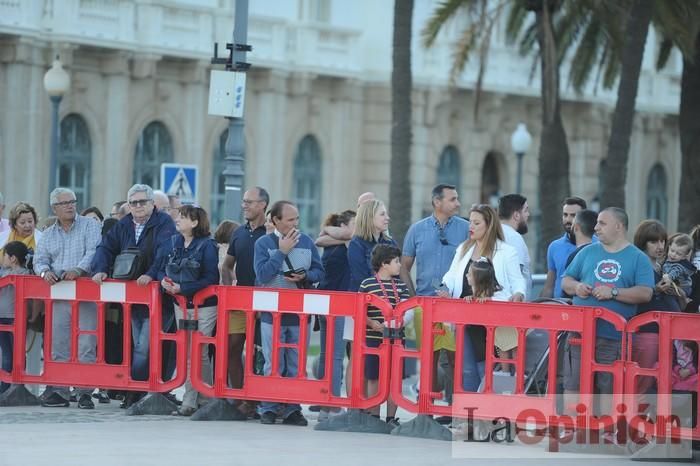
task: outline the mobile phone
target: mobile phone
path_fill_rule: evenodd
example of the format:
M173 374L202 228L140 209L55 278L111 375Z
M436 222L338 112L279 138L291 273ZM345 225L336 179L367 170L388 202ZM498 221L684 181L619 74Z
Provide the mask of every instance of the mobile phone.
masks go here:
M294 274L298 275L301 274L305 273L305 269L301 268L297 269L291 270L288 270L283 273L285 277L290 277Z

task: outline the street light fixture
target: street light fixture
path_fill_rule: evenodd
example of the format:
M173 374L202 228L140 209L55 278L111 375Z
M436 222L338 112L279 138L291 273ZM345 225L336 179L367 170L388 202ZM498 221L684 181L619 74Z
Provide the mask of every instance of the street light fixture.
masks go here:
M44 87L50 98L52 105L52 122L50 154L49 193L55 189L57 181L57 167L58 147L60 142L59 123L59 106L63 96L70 89L70 77L63 67L57 54L52 66L46 73L44 77Z
M532 138L524 123L519 123L516 129L511 136L511 147L517 158L517 176L516 193L521 194L522 182L522 161L523 157L528 150L532 142Z

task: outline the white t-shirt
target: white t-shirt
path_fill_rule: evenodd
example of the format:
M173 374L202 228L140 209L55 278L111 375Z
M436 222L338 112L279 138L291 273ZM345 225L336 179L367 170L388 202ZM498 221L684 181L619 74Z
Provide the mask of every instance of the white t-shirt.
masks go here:
M521 234L518 233L513 227L505 223L501 223L505 238L505 243L515 248L518 254L521 271L526 281L526 294L525 299L528 300L530 298L532 286L531 269L531 262L528 248Z

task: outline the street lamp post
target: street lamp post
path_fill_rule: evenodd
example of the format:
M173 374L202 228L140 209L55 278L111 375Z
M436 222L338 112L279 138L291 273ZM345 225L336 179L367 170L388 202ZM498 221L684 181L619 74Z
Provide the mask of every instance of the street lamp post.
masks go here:
M51 67L46 73L43 80L45 89L48 94L52 104L52 123L50 149L50 155L49 192L53 191L56 187L57 181L57 168L58 148L60 141L59 110L59 106L63 96L67 92L70 87L70 78L68 74L64 69L57 55Z
M511 147L517 158L517 170L516 193L521 195L522 187L522 161L525 154L528 150L532 142L532 138L524 123L519 123L515 131L511 136Z

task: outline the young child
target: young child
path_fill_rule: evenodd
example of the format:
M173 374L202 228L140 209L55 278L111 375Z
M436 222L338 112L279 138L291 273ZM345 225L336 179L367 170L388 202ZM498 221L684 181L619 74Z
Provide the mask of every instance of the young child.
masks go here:
M19 241L13 241L6 244L3 249L4 253L2 260L0 271L0 277L4 277L10 275L26 275L30 273L26 266L26 262L29 250L25 244ZM0 324L6 325L10 325L14 323L15 313L15 297L14 286L10 285L0 289ZM0 349L2 356L1 367L3 371L11 372L13 368L13 334L8 332L0 332ZM0 394L8 389L11 384L3 382L0 385Z
M690 296L692 289L692 277L698 271L690 261L691 255L693 251L693 241L689 235L680 233L672 236L669 240L667 257L662 267L662 281L673 284L684 291L686 296Z
M696 351L696 343L691 341L675 340L674 345L676 353L675 363L672 372L672 387L674 390L697 391L698 377L697 368L694 359L694 355Z
M472 263L467 274L467 280L472 290L472 295L465 298L467 302L475 301L482 303L493 298L496 292L502 290L497 281L494 268L492 262L486 257ZM517 332L515 328L511 327L498 327L495 332L494 341L499 357L504 358L515 358L517 342ZM501 371L510 372L510 364L505 363L501 363Z
M386 301L394 307L400 302L406 300L410 297L407 287L400 279L396 278L399 274L401 266L400 262L401 252L397 247L386 244L379 244L372 250L371 265L375 275L366 279L361 283L359 291L377 295ZM368 305L366 324L367 329L366 336L366 343L368 347L378 348L383 340L383 333L386 323L383 315L379 309ZM368 396L375 395L378 389L379 367L379 358L375 355L367 355L365 362L365 376L367 380L367 388ZM397 406L390 398L387 403L387 413L386 422L394 426L398 425L398 421L395 417ZM380 407L376 406L370 410L370 414L379 418ZM411 319L407 312L404 318L404 323Z

